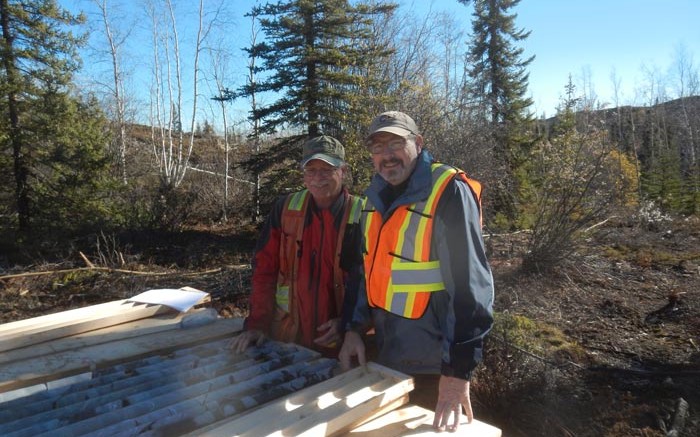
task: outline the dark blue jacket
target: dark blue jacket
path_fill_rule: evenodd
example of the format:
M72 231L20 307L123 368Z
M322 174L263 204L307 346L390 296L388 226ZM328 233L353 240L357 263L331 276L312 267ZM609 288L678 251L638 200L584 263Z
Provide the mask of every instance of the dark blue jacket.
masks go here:
M363 332L371 326L375 327L379 363L411 375L422 374L439 374L467 379L482 357L483 339L493 324L493 308L494 288L492 274L486 257L480 222L479 206L467 184L456 178L449 183L438 203L431 242L431 258L440 260L446 291L433 293L425 313L420 319L408 319L377 308L369 308L364 279L355 278L357 294L351 288L346 291L346 303L354 308L347 328ZM399 205L410 204L428 197L432 188L431 170L432 156L425 150L419 153L417 166L409 179L405 191L387 205L387 200L394 197L386 194L393 189L380 175L375 174L365 194L386 220ZM363 275L364 268L356 269Z

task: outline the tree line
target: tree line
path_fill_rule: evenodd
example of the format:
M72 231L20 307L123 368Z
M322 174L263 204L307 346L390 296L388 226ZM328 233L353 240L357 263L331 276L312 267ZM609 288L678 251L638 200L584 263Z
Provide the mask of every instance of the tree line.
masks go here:
M351 190L361 192L372 173L362 139L373 115L388 109L405 110L422 126L427 146L437 158L460 167L484 184L484 223L489 232L532 229L529 269L541 270L566 257L583 231L614 215L631 217L650 202L662 211L685 214L700 213L699 119L698 70L687 57L677 56L678 93L672 97L664 94L651 73L647 106L607 108L581 92L569 77L555 118L535 118L528 92L528 67L534 57L526 57L522 46L530 31L516 27L518 0L461 0L472 27L463 30L452 17L440 13L416 18L389 1L287 0L255 5L244 15L250 26L250 39L245 43L246 77L241 85L225 75L229 52L211 36L226 25L223 3L196 2L195 37L184 42L180 35L182 23L172 0L148 0L143 4L151 36L150 86L147 121L135 122L124 60L129 31L115 19L114 5L105 0L90 0L98 15L73 15L52 0L0 0L2 39L0 150L0 230L7 245L121 229L177 229L193 223L257 222L277 196L301 186L298 162L304 137L328 133L345 143L352 173ZM105 58L110 61L109 78L97 87L83 87L76 80L87 24L103 36ZM245 118L228 116L232 103L249 107ZM200 109L205 106L222 124L214 128ZM203 92L201 75L210 86Z

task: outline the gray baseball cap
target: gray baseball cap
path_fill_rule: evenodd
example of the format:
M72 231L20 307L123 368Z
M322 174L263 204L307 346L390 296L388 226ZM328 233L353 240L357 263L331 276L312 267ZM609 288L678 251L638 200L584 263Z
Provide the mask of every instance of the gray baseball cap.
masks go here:
M404 137L410 134L419 135L419 131L417 126L413 119L405 113L397 111L387 111L375 117L370 125L368 137L369 137L379 132L389 132Z
M310 161L314 159L319 159L335 167L339 167L343 165L345 157L345 153L343 145L336 139L330 136L322 135L307 140L303 145L302 166L303 167Z

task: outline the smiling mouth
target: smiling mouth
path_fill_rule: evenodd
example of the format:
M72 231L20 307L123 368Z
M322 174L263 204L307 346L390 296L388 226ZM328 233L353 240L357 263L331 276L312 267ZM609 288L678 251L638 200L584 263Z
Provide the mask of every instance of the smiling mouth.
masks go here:
M387 168L392 168L396 167L400 165L400 162L396 161L387 161L382 164L382 167Z

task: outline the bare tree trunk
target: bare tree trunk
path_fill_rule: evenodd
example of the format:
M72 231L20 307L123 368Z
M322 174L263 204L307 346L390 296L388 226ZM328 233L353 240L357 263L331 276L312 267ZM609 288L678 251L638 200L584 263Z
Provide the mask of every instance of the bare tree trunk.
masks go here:
M117 42L115 38L108 14L108 9L107 0L93 0L93 2L100 10L111 57L112 63L113 87L111 93L114 99L117 128L117 153L119 162L119 166L123 184L127 185L126 158L126 122L125 118L126 106L124 91L124 83L122 73L120 66L119 49L123 40Z
M227 101L226 94L226 88L224 84L224 76L227 69L227 63L223 61L223 55L221 47L216 53L212 53L211 57L213 62L214 79L217 92L215 99L219 104L222 118L223 128L223 135L225 158L223 177L224 181L224 194L222 208L222 217L225 222L228 221L228 214L229 183L230 147L228 121L226 106Z
M164 185L173 188L181 184L189 167L189 162L194 146L194 137L197 113L199 58L204 40L213 22L205 29L203 22L204 14L203 0L199 0L198 15L198 31L195 43L192 86L192 99L191 116L187 141L185 139L185 130L182 123L184 86L182 78L181 53L175 12L172 0L165 0L168 24L167 28L161 31L159 16L155 11L159 10L154 3L150 3L149 11L152 16L153 28L154 72L155 102L151 103L152 127L152 138L154 151ZM169 108L166 121L165 116L165 107Z
M684 47L680 46L676 51L675 60L675 68L677 79L677 94L680 101L683 117L684 127L688 136L688 142L682 145L683 151L687 158L687 162L682 163L684 169L691 169L696 167L696 144L697 140L693 125L688 110L687 98L696 94L700 85L698 72L694 66L691 58ZM683 175L686 177L690 175Z
M254 114L257 110L256 75L256 58L255 54L251 54L248 65L248 74L247 81L251 91L250 95L251 103L251 112ZM259 172L256 169L253 197L252 219L254 223L260 215L260 184L261 180ZM252 137L254 144L254 148L255 154L260 153L260 121L255 117L253 117L252 128ZM250 47L255 47L257 40L258 30L256 26L257 15L251 14L251 42Z

